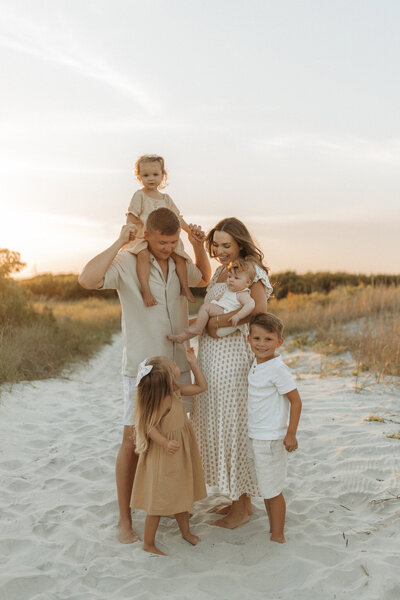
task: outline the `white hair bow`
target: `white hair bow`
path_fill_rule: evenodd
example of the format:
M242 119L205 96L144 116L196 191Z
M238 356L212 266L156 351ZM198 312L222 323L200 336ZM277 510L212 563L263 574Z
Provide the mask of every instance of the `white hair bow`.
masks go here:
M138 386L142 378L151 372L153 365L146 365L146 360L147 362L148 358L146 358L139 364L138 373L137 373L135 385Z

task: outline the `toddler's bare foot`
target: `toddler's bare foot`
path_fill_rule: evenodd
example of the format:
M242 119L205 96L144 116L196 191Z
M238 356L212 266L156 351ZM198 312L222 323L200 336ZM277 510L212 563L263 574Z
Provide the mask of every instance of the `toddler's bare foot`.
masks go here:
M191 291L189 287L185 288L182 288L182 295L186 296L187 300L192 303L196 302L196 300Z
M144 543L142 547L144 551L154 554L160 555L163 556L168 556L160 550L154 545L148 545Z
M201 541L199 537L193 534L189 531L186 535L182 534L183 539L184 539L193 545L197 545L199 541Z
M142 295L144 303L147 307L149 307L157 305L157 302L153 295L151 294L150 290L142 290Z
M225 518L215 521L211 524L213 525L229 529L233 529L246 523L249 522L249 518L248 514L238 517L234 517L228 514Z
M125 544L130 544L135 542L139 540L139 538L133 530L131 523L125 523L121 522L118 524L119 534L119 539L120 543Z
M286 539L285 539L284 535L280 536L277 536L271 535L270 540L271 538L271 541L279 543L286 543Z

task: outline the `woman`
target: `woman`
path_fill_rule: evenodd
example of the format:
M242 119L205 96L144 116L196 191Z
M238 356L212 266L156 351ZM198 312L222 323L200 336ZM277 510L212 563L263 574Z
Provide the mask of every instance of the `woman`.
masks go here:
M229 319L234 312L210 318L207 328L207 333L203 333L199 339L199 364L208 381L208 391L202 394L195 403L192 418L201 454L206 482L210 485L219 487L220 491L230 496L232 503L227 514L212 524L231 529L243 524L249 520L250 505L248 495L258 495L257 484L252 480L247 462L247 378L252 358L251 352L247 341L249 317L239 322L240 328L233 333L224 337L217 337L216 332L218 328L231 326ZM272 290L263 262L263 254L253 241L249 232L243 223L237 219L232 217L221 220L210 232L205 240L210 257L217 259L222 264L216 271L208 286L205 301L209 302L219 296L226 290L227 266L240 257L249 257L254 261L256 276L250 288L255 304L253 313L266 312L268 298Z

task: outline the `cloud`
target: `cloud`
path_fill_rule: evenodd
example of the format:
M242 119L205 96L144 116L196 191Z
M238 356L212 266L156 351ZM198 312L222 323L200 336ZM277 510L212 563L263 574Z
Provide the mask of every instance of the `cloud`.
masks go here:
M289 151L294 150L298 152L315 152L321 155L333 155L348 159L366 161L374 161L388 163L400 163L400 139L370 140L347 135L341 137L337 136L324 136L308 133L294 133L254 139L250 142L251 149L255 152L264 152Z
M130 98L147 112L154 113L160 112L161 106L149 95L141 84L134 81L124 73L118 71L116 67L105 60L96 48L96 54L91 55L88 49L88 42L86 38L84 46L77 38L70 26L69 30L64 22L63 36L58 34L59 26L43 20L28 20L24 18L22 13L15 13L15 7L2 7L3 16L0 26L0 46L7 48L44 61L53 63L72 70L84 77L98 81L118 92L122 93Z

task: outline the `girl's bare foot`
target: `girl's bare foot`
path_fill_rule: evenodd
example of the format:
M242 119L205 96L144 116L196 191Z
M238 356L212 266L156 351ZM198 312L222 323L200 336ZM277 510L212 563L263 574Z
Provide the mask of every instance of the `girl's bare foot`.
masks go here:
M144 303L147 307L149 307L157 305L157 302L150 290L143 290L142 291L142 295Z
M249 522L249 517L247 513L240 516L233 516L229 514L224 518L213 522L211 525L213 525L229 529L233 529L246 523Z
M139 538L133 530L131 523L124 523L120 522L118 525L119 533L119 539L120 543L125 544L130 544L135 542L139 540Z
M189 531L188 533L184 534L182 534L183 539L184 539L193 545L197 545L200 540L200 538Z
M144 543L142 547L144 551L154 554L160 555L163 556L168 556L160 550L154 545L148 545Z
M270 539L272 540L270 541L281 543L286 543L286 540L284 536L277 536L271 535Z

